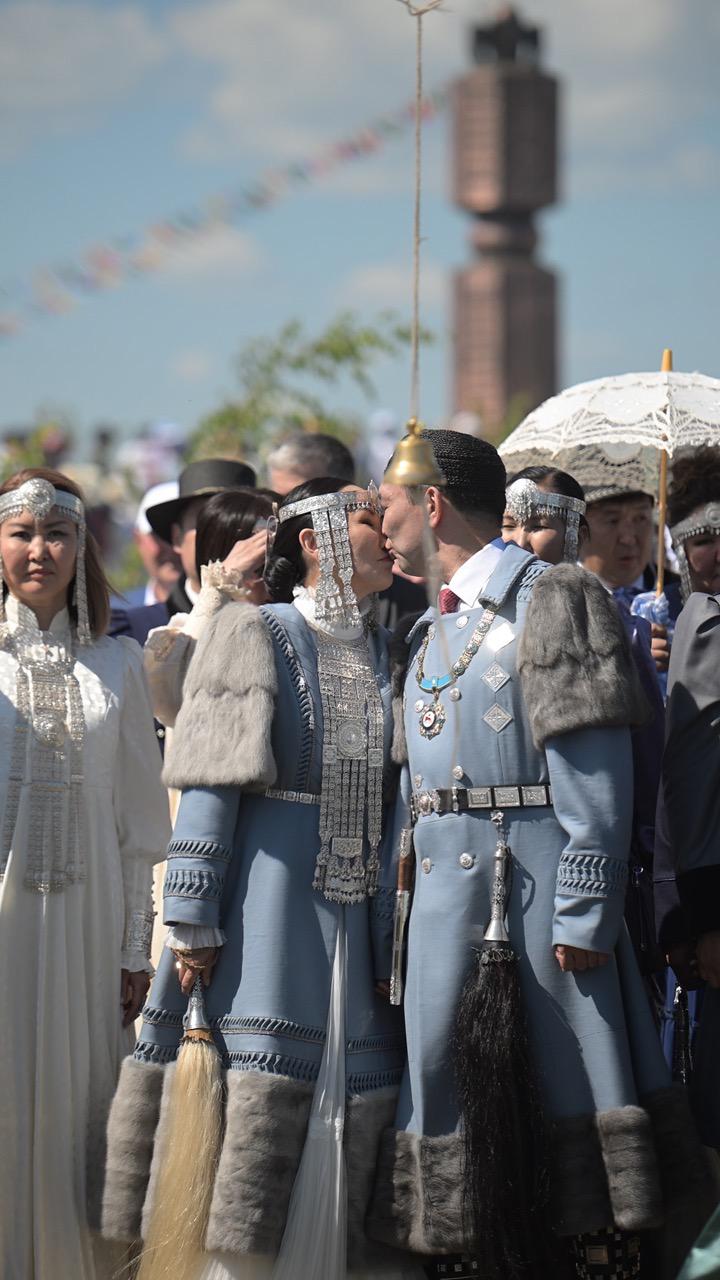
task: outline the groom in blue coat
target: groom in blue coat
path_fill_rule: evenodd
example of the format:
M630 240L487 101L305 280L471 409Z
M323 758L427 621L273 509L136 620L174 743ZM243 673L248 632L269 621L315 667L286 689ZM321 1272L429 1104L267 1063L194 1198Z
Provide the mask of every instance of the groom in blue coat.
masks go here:
M623 920L633 803L630 728L646 715L623 629L611 599L597 579L573 565L550 567L519 547L498 541L505 498L505 467L491 444L456 432L427 432L445 484L412 491L386 483L381 487L386 543L405 573L424 574L425 525L432 532L442 584L437 609L431 608L410 628L395 679L402 771L394 847L415 841L415 888L408 933L404 1004L408 1057L394 1127L385 1131L369 1228L379 1241L436 1259L429 1274L496 1275L458 1257L482 1254L466 1212L463 1124L453 1052L458 1004L491 914L493 867L499 827L511 849L512 877L507 900L507 928L515 951L529 1044L549 1139L550 1216L580 1275L638 1275L638 1233L661 1225L668 1209L669 1170L682 1165L685 1194L694 1196L706 1180L682 1095L672 1089ZM590 1270L593 1258L607 1270ZM389 867L386 888L397 873Z

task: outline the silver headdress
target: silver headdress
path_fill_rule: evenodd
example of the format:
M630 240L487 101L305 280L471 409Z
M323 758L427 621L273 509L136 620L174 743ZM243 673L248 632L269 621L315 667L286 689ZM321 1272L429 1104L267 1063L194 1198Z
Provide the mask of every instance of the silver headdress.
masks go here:
M681 579L681 594L684 603L693 590L689 566L685 549L685 543L690 538L705 533L720 535L720 502L712 502L697 508L681 521L669 529L678 561Z
M530 478L518 478L506 489L506 506L516 521L523 523L535 516L560 516L564 521L566 527L563 558L565 562L573 563L577 561L580 517L585 514L586 504L583 500L541 489Z
M0 523L27 510L37 520L44 520L53 508L57 508L78 526L78 538L73 603L77 612L77 640L82 645L90 644L92 639L89 623L86 580L86 525L84 505L80 499L73 494L55 487L48 481L39 477L28 480L17 488L0 496ZM4 621L4 602L0 591L0 623ZM0 557L0 578L2 574L2 562Z
M343 492L320 495L278 509L279 523L297 516L311 514L317 541L320 575L314 599L319 682L323 721L322 774L319 823L320 849L316 860L313 887L330 901L347 904L358 903L376 892L379 867L379 845L381 837L384 712L378 685L351 580L353 567L347 516L351 510L368 509L380 511L377 490L372 484L365 493ZM337 624L360 629L350 639L343 639L324 628ZM367 861L363 855L367 843Z
M315 617L317 622L323 625L340 622L358 627L361 623L358 603L351 586L353 569L347 519L348 513L354 510L371 509L381 513L377 487L371 482L364 496L355 491L330 493L304 499L279 508L277 514L279 524L302 515L311 515L317 542L319 577L315 592Z

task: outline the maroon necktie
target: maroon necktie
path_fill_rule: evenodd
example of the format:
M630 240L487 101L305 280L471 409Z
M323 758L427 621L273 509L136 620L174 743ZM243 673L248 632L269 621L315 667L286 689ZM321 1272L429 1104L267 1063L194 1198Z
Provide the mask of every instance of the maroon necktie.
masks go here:
M457 594L447 587L445 587L440 590L438 599L440 612L441 614L456 613L460 600Z

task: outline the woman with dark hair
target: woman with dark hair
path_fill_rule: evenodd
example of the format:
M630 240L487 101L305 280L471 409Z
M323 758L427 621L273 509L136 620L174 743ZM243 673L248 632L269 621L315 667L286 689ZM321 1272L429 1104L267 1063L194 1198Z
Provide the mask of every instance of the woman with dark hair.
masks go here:
M140 652L133 641L107 638L108 587L87 521L81 490L60 472L39 468L18 472L0 488L0 564L3 572L0 624L0 974L0 1147L0 1273L4 1277L72 1276L74 1280L111 1276L116 1263L89 1227L98 1225L105 1125L122 1058L132 1047L131 1027L150 985L149 945L153 914L152 865L161 855L170 828Z
M197 1249L201 1280L271 1276L318 1280L345 1275L347 1261L376 1273L389 1267L363 1230L381 1131L391 1120L403 1064L403 1037L396 1010L376 992L376 983L389 978L394 892L377 888L385 774L389 763L392 714L386 641L373 622L373 595L390 584L393 563L385 549L376 493L333 478L298 485L280 504L265 580L273 603L256 608L228 602L207 625L189 669L166 774L183 795L168 858L164 903L170 933L134 1057L125 1066L111 1115L104 1209L104 1230L115 1240L138 1236L150 1174L152 1135L173 1076L187 1000L200 974L206 985L207 1020L225 1072L225 1110L220 1151L206 1151L210 1127L198 1134L198 1159L217 1169L207 1190L208 1212L182 1253ZM143 1225L144 1237L169 1241L157 1260L163 1274L174 1274L178 1229L187 1222L185 1174L175 1196L168 1195ZM184 1136L171 1126L153 1166L153 1181L165 1177ZM143 1115L143 1139L128 1145L126 1122Z
M672 621L676 620L682 607L692 592L720 593L720 448L706 446L678 458L673 464L672 482L668 494L668 524L680 567L681 581L679 589L675 583L666 588Z
M197 642L218 610L231 599L260 606L269 597L261 574L266 556L268 522L272 514L273 496L269 491L246 488L238 488L216 494L205 503L197 518L196 545L196 562L201 585L200 594L191 612L174 614L168 625L151 630L145 645L145 665L155 717L166 727L173 727L181 704L184 679Z
M581 486L570 474L549 466L528 466L509 478L506 494L506 508L502 523L502 535L504 542L512 541L548 563L577 562L579 542L587 533L584 492Z

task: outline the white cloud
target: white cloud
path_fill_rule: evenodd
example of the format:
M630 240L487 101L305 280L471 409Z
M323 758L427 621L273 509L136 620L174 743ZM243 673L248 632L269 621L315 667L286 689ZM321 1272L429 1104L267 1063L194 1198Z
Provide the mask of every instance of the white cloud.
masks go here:
M248 275L261 265L263 258L262 252L254 239L246 233L230 226L219 225L205 233L195 237L175 251L169 251L163 259L163 272L169 276L182 279L195 280L200 277L220 277L224 279Z
M0 149L10 154L35 134L78 126L91 110L124 98L133 91L146 73L165 59L167 48L140 5L118 4L106 9L82 0L59 3L55 0L15 0L0 6Z
M169 367L171 373L182 381L190 384L202 382L212 370L214 362L210 352L201 348L192 348L185 350L179 351L172 357Z
M339 304L351 307L366 304L381 308L391 308L402 315L410 313L412 293L412 273L410 264L406 266L393 262L360 265L348 275L339 288ZM420 294L421 316L425 310L436 310L444 306L448 298L448 271L437 263L428 262L421 265L421 287Z

